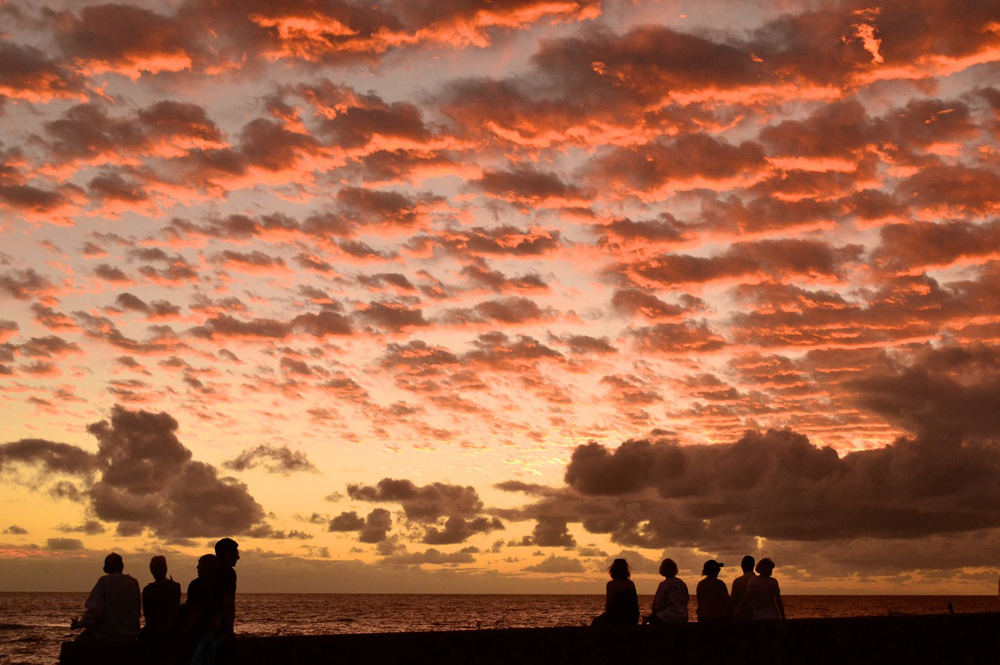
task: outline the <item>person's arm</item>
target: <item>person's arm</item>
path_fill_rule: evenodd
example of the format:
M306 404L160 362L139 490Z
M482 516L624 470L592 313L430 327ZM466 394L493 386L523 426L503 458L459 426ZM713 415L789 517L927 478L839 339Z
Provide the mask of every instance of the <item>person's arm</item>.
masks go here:
M735 590L733 596L735 607L733 613L734 617L742 617L743 615L744 608L751 596L751 591L749 581L746 586L742 588L740 596L738 601L736 601L736 595Z
M608 613L610 610L610 604L612 592L612 581L608 581L606 585L605 609L605 613Z
M224 634L230 636L234 634L235 618L236 574L231 568L229 574L226 579L226 585L221 598L221 628Z
M104 578L103 577L98 580L85 603L86 610L79 623L85 628L91 628L97 624L104 615L106 602L106 594L104 586Z
M782 620L786 620L785 610L781 596L779 587L777 581L775 581L775 603L779 612L780 617Z

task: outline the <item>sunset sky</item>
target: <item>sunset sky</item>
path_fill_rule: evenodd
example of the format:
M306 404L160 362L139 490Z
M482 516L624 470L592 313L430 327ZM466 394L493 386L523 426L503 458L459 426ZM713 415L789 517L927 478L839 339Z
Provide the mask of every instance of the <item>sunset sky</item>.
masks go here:
M164 553L178 581L194 577L194 558L224 535L241 542L240 591L601 592L611 558L628 557L641 593L653 593L660 559L674 557L692 589L705 558L719 558L732 578L744 553L773 557L785 593L996 593L1000 537L1000 4L991 0L896 0L867 3L810 0L170 0L122 2L0 0L0 590L88 590L112 548L144 584L150 555Z

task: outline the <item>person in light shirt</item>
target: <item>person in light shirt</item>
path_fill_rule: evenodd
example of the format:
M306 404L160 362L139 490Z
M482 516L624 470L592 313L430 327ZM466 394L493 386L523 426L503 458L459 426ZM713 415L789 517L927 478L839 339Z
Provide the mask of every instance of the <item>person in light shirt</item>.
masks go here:
M751 603L753 610L754 633L758 650L759 662L763 665L780 665L781 659L780 641L783 623L786 617L778 581L771 576L776 564L769 558L763 558L757 563L756 570L758 576L748 581L746 594L737 609L738 616L746 605Z
M659 572L665 578L659 585L654 596L651 615L646 620L651 624L680 623L686 623L689 617L688 612L689 594L687 586L682 580L677 577L678 569L677 565L672 559L666 558L660 565Z
M81 618L72 620L71 628L85 628L79 638L84 640L93 639L104 642L128 642L136 639L140 631L141 596L138 581L123 572L124 564L122 557L113 551L105 558L103 570L106 574L99 578L92 590L85 604L86 611Z

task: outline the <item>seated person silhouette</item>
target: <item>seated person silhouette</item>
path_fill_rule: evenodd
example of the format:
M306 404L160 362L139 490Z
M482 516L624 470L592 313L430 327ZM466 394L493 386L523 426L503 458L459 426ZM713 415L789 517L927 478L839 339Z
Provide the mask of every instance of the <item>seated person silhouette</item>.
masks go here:
M717 578L724 564L712 559L704 563L702 573L705 577L699 582L696 588L697 606L697 615L699 623L710 622L721 622L728 621L730 617L730 598L725 582Z
M637 594L635 586L630 577L630 571L627 561L622 558L614 560L609 569L610 580L606 586L605 612L593 620L592 625L636 625L639 620L639 611Z
M179 611L181 591L180 584L167 577L167 564L165 556L155 556L150 559L149 569L155 580L142 589L142 607L145 623L140 633L140 639L161 644L167 641L173 629Z
M112 643L129 642L135 640L139 634L140 610L141 600L138 582L130 576L123 573L124 565L122 557L113 551L105 559L103 569L106 574L98 579L85 604L86 610L81 618L72 620L71 628L83 627L84 631L78 639Z
M646 621L651 624L661 624L684 623L688 621L689 592L686 583L677 577L678 569L677 565L672 559L668 558L662 561L659 572L665 579L660 583L655 593L652 605L652 611Z

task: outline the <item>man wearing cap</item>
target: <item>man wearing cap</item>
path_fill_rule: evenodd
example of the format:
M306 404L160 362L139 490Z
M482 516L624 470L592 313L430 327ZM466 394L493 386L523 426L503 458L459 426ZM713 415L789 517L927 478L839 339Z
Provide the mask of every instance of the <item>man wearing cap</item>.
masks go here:
M719 571L725 565L713 559L704 562L702 573L705 577L698 584L696 589L697 601L697 616L699 622L720 622L727 621L730 616L729 594L725 583L718 579Z

